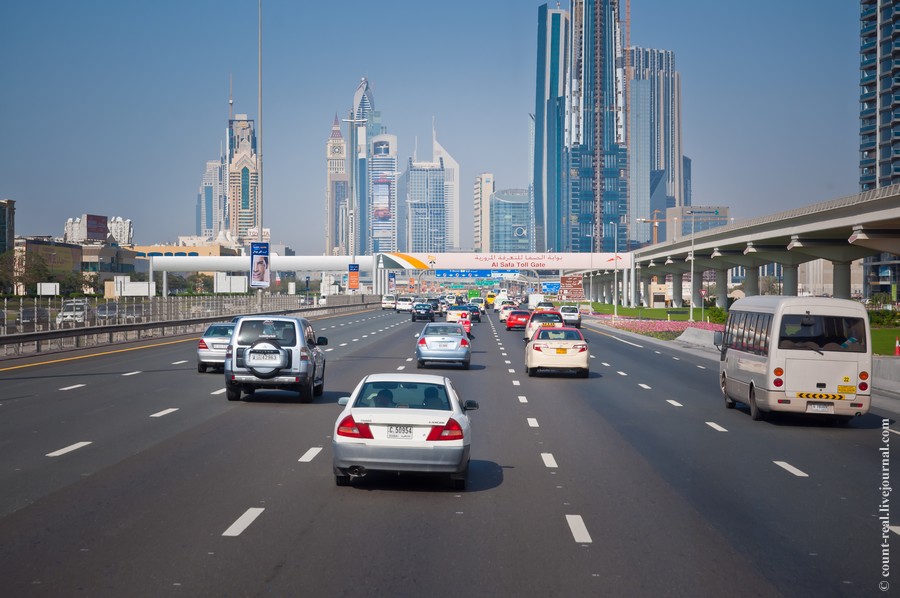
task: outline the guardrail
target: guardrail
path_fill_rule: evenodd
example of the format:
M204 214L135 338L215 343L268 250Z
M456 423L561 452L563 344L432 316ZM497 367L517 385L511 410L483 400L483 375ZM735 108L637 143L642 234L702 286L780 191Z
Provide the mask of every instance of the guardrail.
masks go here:
M334 300L332 305L302 307L295 305L280 309L249 309L241 313L222 313L177 319L89 326L81 325L29 332L19 332L0 335L0 360L34 354L63 351L154 338L162 338L202 332L210 323L228 320L241 315L267 314L280 315L294 314L309 318L324 315L333 315L365 309L380 307L380 299L372 300L371 296L358 295Z

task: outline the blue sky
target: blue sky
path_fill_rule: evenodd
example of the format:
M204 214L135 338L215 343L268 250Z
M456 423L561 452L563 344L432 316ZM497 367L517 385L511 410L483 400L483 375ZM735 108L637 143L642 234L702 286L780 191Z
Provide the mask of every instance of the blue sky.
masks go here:
M252 0L89 0L81 1L7 2L0 22L0 109L3 137L0 147L0 198L16 199L18 235L61 235L66 218L92 213L133 219L136 243L173 242L179 234L193 234L196 196L207 160L217 158L227 124L229 75L234 77L235 112L257 117L257 3ZM308 255L323 252L325 148L335 113L346 114L361 76L368 77L388 132L398 135L401 161L405 163L418 139L420 160L430 158L431 122L434 117L439 140L461 165L462 215L471 217L471 187L478 172L493 171L499 188L522 188L528 184L528 113L533 112L537 0L503 0L306 2L265 0L263 4L263 131L265 226L272 228L272 238ZM762 0L751 2L631 0L631 44L674 51L682 77L684 153L692 159L694 204L729 205L737 219L756 217L858 192L858 3L851 0Z

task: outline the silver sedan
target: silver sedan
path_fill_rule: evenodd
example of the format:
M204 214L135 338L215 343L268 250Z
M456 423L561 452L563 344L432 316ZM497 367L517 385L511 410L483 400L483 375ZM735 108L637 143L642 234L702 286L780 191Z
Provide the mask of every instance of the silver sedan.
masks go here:
M198 344L197 354L198 360L197 367L199 373L205 373L208 367L223 367L226 354L226 350L233 332L235 324L221 322L211 324L204 333Z
M416 359L418 368L423 368L426 362L449 362L460 363L464 369L469 369L471 360L471 345L463 325L456 323L444 323L428 323L420 333L416 343Z

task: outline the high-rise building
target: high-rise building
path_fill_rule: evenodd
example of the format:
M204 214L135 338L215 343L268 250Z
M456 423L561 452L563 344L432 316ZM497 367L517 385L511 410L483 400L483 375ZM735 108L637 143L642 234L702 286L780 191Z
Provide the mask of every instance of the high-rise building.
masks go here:
M242 240L248 240L251 229L258 231L262 220L261 207L259 200L259 168L254 121L248 118L246 114L238 114L230 120L227 132L228 143L227 158L228 184L228 207L229 229L232 236Z
M460 199L459 176L459 164L437 141L436 132L433 127L433 162L443 162L445 181L445 193L447 224L447 238L448 250L459 250L461 245L460 236Z
M15 200L8 199L0 200L0 254L14 249L15 231Z
M369 187L368 165L370 128L375 126L374 99L367 79L363 77L355 92L349 120L349 148L350 156L348 173L350 181L349 220L350 229L349 242L351 256L365 253L369 246L370 223L369 218L370 207L368 195ZM377 118L380 122L380 113Z
M347 172L347 147L341 132L340 122L336 114L332 127L332 131L326 145L326 163L327 169L326 202L325 255L349 255L348 248L348 214L349 176Z
M495 190L495 181L492 173L481 173L475 178L474 193L473 217L474 223L473 240L475 252L486 253L493 251L490 240L491 213L490 206L491 196Z
M538 7L537 58L534 124L535 130L533 184L535 224L534 232L537 251L568 251L568 242L565 238L568 219L568 202L565 190L566 104L566 81L569 70L569 15L564 9L552 9L545 4Z
M444 169L442 161L434 162L415 162L410 157L407 170L408 240L407 244L409 252L446 252L448 247L446 234L447 230Z
M108 219L108 226L109 234L115 241L118 245L133 245L133 224L131 220L116 216Z
M860 0L860 153L859 172L860 190L865 191L900 183L900 154L896 150L896 114L900 93L900 66L893 55L894 47L900 45L900 30L896 25L896 18L900 11L900 0ZM877 293L889 294L895 302L900 294L900 255L883 252L864 260L864 280L863 295L868 298Z
M371 139L371 153L368 161L369 183L368 195L370 199L368 219L371 224L367 254L397 251L398 221L397 188L398 178L397 137L389 134L378 134Z
M195 234L200 237L215 238L222 231L226 229L227 191L227 166L223 155L217 160L207 162L204 174L197 198Z
M529 236L529 227L532 209L530 203L530 197L527 189L498 190L491 195L490 204L490 251L499 252L525 252L530 251L531 243Z

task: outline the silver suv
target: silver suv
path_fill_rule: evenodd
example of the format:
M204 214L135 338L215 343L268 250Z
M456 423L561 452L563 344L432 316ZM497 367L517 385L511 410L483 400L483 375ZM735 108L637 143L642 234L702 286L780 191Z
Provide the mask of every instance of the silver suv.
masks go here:
M568 305L559 307L559 310L565 324L579 328L581 327L582 319L578 306Z
M227 400L232 401L240 400L242 391L252 395L258 387L298 391L301 402L310 402L314 396L319 396L324 392L325 372L325 354L319 347L327 344L327 337L316 337L311 323L307 319L282 316L258 315L238 318L226 352L224 367Z

